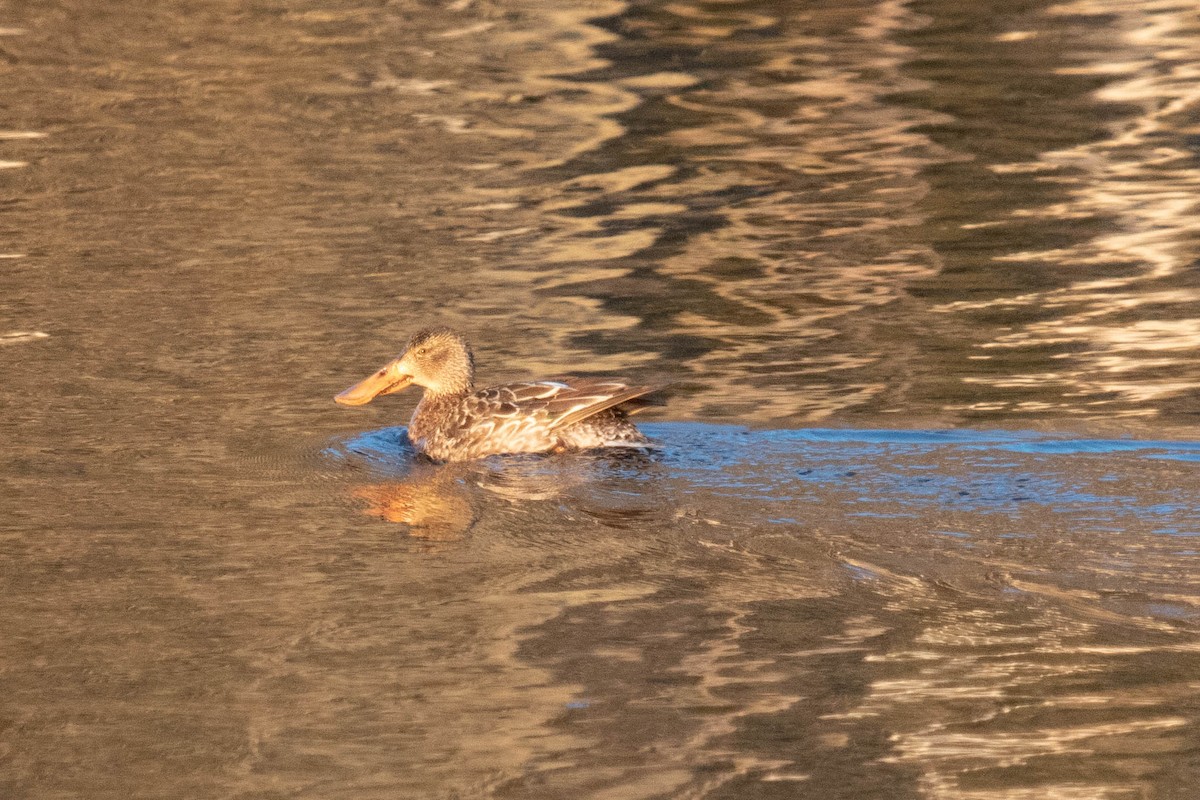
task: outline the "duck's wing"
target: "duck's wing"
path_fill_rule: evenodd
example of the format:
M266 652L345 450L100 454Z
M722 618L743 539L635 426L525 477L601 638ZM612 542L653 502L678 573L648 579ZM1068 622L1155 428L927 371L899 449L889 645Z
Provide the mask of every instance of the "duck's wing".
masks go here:
M620 381L608 379L566 379L550 381L536 381L506 384L477 392L472 398L490 417L541 417L552 430L578 422L602 411L635 401L659 390L659 387L630 385ZM647 404L641 403L636 410L640 410Z

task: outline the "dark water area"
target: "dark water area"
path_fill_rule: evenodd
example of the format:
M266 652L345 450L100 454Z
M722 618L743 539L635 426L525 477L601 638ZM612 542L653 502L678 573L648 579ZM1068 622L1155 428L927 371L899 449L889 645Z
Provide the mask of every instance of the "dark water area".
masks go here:
M1193 5L1159 0L1052 2L415 2L0 3L0 798L872 798L1113 800L1194 797L1200 778L1200 223L1200 20ZM462 330L474 344L483 382L577 373L674 383L672 402L643 426L659 447L647 453L500 458L440 466L415 458L403 436L413 393L346 410L330 398L397 352L410 332L436 322Z

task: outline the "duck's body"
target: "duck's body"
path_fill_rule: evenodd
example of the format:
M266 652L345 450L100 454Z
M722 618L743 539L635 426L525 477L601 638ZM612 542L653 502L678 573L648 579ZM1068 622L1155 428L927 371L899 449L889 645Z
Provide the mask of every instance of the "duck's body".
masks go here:
M335 397L337 402L348 405L363 405L377 396L398 391L414 383L425 388L425 394L415 410L407 432L415 449L433 459L444 461L465 460L497 454L562 452L608 447L646 447L650 442L627 418L649 404L645 396L657 391L655 386L632 386L616 380L572 379L511 383L479 390L474 389L474 361L465 339L448 329L432 329L414 336L401 356L371 376Z
M618 382L573 380L512 383L454 396L433 395L427 391L414 413L407 433L417 450L437 460L460 460L505 453L537 453L580 450L616 446L645 446L648 441L616 406L651 391L651 387L631 387Z

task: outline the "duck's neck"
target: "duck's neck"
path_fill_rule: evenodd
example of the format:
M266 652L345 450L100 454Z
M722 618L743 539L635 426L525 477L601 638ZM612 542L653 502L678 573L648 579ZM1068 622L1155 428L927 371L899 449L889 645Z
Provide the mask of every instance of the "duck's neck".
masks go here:
M473 387L469 384L463 388L455 391L434 391L427 388L413 413L409 428L410 438L414 441L431 438L445 429L454 428L459 418L459 409L463 400L472 392Z
M460 389L437 391L427 389L423 394L420 404L449 405L456 404L472 393L473 388L470 384Z

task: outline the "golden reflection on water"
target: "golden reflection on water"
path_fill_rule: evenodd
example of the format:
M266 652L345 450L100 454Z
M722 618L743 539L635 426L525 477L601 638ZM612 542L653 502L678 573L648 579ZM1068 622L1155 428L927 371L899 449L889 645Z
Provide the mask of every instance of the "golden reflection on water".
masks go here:
M920 23L901 3L884 3L863 14L857 26L831 40L811 32L811 19L793 8L761 13L732 3L702 8L679 4L637 10L620 27L625 35L662 37L663 47L713 48L712 64L695 64L694 71L646 69L621 49L631 45L574 17L587 47L613 57L526 76L538 89L541 128L549 112L592 134L571 144L562 158L522 163L518 181L500 180L491 164L466 191L486 218L461 238L488 248L474 273L493 287L528 298L527 314L537 318L539 348L520 346L520 364L531 372L562 373L562 363L580 360L592 371L662 370L663 354L655 343L665 336L703 342L701 350L673 363L674 378L693 382L676 406L677 413L751 414L758 419L825 416L839 409L875 403L889 388L881 379L821 380L841 372L867 375L884 359L884 350L867 346L873 322L855 323L856 314L902 302L906 283L937 271L937 256L906 233L921 220L915 208L927 191L920 169L954 156L912 129L939 116L886 103L885 97L917 85L901 73L910 51L894 42L896 32ZM468 296L457 313L475 321L510 313L489 301L479 306ZM724 59L747 59L747 68L729 78L719 70ZM596 340L622 342L618 353L594 346ZM784 32L751 41L746 36L777 27Z
M917 768L923 797L977 800L1006 800L1013 797L1086 798L1118 798L1152 795L1155 769L1147 759L1182 752L1187 746L1188 715L1169 711L1172 704L1156 688L1145 692L1132 688L1042 697L1040 686L1092 685L1113 668L1110 658L1133 655L1132 651L1085 644L1096 631L1073 615L1049 614L1033 626L988 609L945 611L937 616L938 627L926 629L912 639L911 647L866 657L887 671L905 676L875 680L859 706L833 719L875 719L892 730L893 753L885 757L886 762ZM1052 779L1052 764L1101 757L1106 753L1114 754L1111 774ZM1002 779L988 788L989 776L1036 767L1047 771L1034 787L1017 787ZM1198 653L1195 643L1165 645L1158 658L1174 650Z
M772 420L820 418L850 409L903 414L915 402L930 402L923 412L1156 413L1161 404L1197 387L1185 344L1194 323L1183 309L1196 298L1180 275L1187 256L1193 172L1177 139L1192 98L1184 46L1192 32L1169 24L1182 12L1156 13L1154 26L1125 25L1121 49L1071 50L1052 67L1062 74L1112 77L1091 103L1135 103L1146 110L1112 123L1109 139L1039 153L1033 161L984 163L996 175L1029 175L1056 188L1052 202L962 221L962 230L996 230L1017 219L1068 227L1074 220L1112 220L1117 228L1070 247L1032 248L1025 236L996 248L992 264L1060 266L1070 277L1094 263L1101 276L921 308L910 288L935 279L957 256L930 243L928 211L956 198L931 196L930 171L974 157L926 131L955 121L948 115L894 99L928 89L910 67L922 52L909 43L928 21L902 3L886 1L841 17L755 4L629 6L602 2L564 9L533 5L514 17L460 25L428 34L447 52L445 60L386 61L356 76L366 91L412 105L408 117L461 159L451 183L407 199L402 216L451 245L453 285L398 271L370 271L382 290L371 313L383 315L387 296L399 297L413 317L433 315L479 338L498 374L559 374L569 371L658 373L689 384L674 406L679 414ZM960 318L978 345L967 353L918 347L939 315ZM1144 330L1158 351L1146 362L1141 344L1120 339L1131 314L1144 326L1165 307L1172 318ZM446 67L451 63L488 64L499 55L505 64L480 80ZM1037 46L1036 30L994 36L1009 47ZM644 57L644 36L673 56ZM1071 19L1079 9L1061 5L1044 19ZM929 397L943 379L966 387ZM392 323L386 334L399 339L411 328ZM993 312L1016 317L1014 324L996 323Z
M966 379L988 387L1026 389L1033 385L1060 393L1060 398L1027 405L1028 410L1091 413L1116 405L1108 414L1155 415L1164 401L1200 390L1195 356L1200 317L1194 316L1200 293L1181 278L1194 267L1200 233L1197 211L1200 174L1194 149L1185 146L1179 135L1190 130L1200 101L1200 63L1193 52L1197 33L1192 9L1163 4L1079 1L1052 6L1047 13L1065 18L1114 15L1102 46L1077 52L1077 64L1059 69L1060 74L1103 77L1107 83L1095 93L1096 102L1119 104L1135 112L1109 126L1109 134L1101 140L1039 154L1035 161L992 165L997 173L1030 172L1039 182L1061 186L1068 199L1046 206L1017 209L1011 216L1065 223L1074 220L1103 220L1103 231L1068 247L1024 250L1000 257L1022 269L1096 267L1099 276L1080 279L1058 288L983 301L957 301L944 304L939 311L957 313L994 309L1030 309L1045 318L1017 324L982 345L985 351L1050 349L1054 354L1044 370ZM1022 409L988 400L990 408Z

